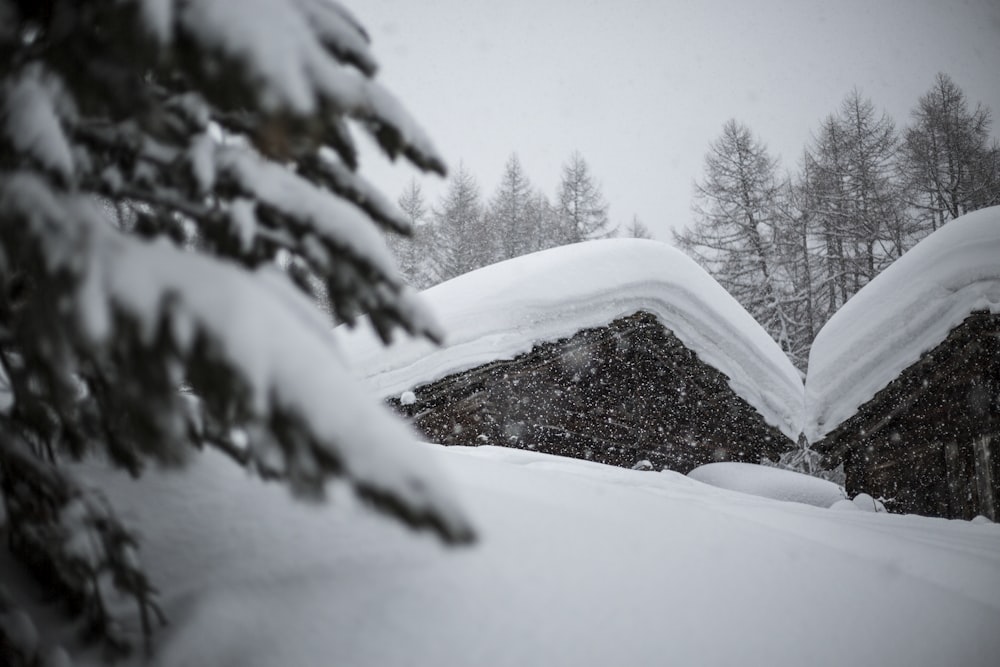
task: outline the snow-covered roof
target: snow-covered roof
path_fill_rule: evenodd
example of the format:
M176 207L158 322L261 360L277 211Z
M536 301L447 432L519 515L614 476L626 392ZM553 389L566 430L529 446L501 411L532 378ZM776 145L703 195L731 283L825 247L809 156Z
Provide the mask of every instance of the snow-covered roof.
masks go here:
M466 274L425 291L423 295L448 336L440 348L425 341L406 339L384 349L367 326L353 330L337 329L349 363L367 377L377 393L386 397L498 359L508 359L530 350L536 343L568 337L583 329L606 325L616 319L643 310L653 314L704 362L725 373L734 392L759 411L764 419L794 440L800 431L803 386L799 374L778 346L740 304L690 258L665 243L634 239L608 239L565 246L509 260Z
M923 240L852 297L827 323L818 334L811 349L806 386L805 434L810 441L817 441L855 414L858 409L925 353L940 344L971 312L981 310L1000 314L1000 207L993 207L969 214L947 224Z

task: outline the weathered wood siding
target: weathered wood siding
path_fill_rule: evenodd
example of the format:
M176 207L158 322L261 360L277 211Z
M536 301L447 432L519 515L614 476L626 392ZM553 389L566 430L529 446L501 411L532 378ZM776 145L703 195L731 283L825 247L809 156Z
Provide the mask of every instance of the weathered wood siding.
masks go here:
M853 495L862 491L884 499L889 511L968 519L982 513L996 521L1000 487L1000 316L976 312L953 330L944 342L907 369L848 420L813 447L828 455L830 463L844 462L847 490Z
M724 460L758 462L763 457L775 458L795 445L779 431L765 422L758 412L730 389L724 374L702 362L651 314L640 312L599 328L584 330L564 340L541 344L514 359L498 361L415 388L416 403L404 407L396 398L389 402L410 419L425 438L448 445L500 444L629 467L642 460L685 473L703 463Z

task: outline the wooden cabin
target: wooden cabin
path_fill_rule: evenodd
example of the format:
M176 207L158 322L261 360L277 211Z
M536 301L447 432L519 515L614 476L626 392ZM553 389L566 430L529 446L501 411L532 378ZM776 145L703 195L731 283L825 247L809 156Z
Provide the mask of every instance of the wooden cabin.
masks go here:
M883 498L888 511L952 518L969 519L982 514L996 522L1000 508L1000 315L975 311L949 333L945 341L929 351L813 447L827 456L831 464L844 463L847 490L852 496L862 492Z
M882 500L890 511L962 519L983 515L996 522L1000 508L1000 206L974 212L952 221L924 239L852 297L819 332L812 347L806 383L805 434L815 450L825 454L829 465L844 464L847 490L853 495L864 492Z
M628 467L647 459L655 469L667 468L685 473L704 463L719 461L759 462L763 458L775 459L795 444L729 387L727 376L702 361L649 312L638 312L601 327L586 329L561 340L543 343L512 359L495 361L416 387L405 405L396 397L389 402L411 421L427 440L450 445L498 444Z
M502 262L461 276L421 293L448 337L441 346L406 338L384 348L366 328L337 331L346 356L374 390L410 420L425 439L449 445L504 445L630 467L647 460L657 469L664 467L684 472L711 461L759 462L793 448L802 426L803 379L769 335L719 284L691 259L667 244L647 240L609 239L556 248Z

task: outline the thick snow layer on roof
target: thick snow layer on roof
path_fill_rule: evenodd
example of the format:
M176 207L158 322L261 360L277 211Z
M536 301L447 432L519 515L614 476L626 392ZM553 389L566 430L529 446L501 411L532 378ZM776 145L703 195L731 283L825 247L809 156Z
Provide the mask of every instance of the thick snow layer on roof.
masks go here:
M1000 314L1000 206L981 210L952 221L923 240L851 298L827 323L818 334L811 350L806 386L806 436L811 441L817 441L856 413L858 409L925 353L944 341L949 332L973 311L982 310Z
M688 476L703 483L720 488L776 500L802 503L819 507L828 508L839 501L847 499L847 495L842 488L832 482L796 472L768 466L737 462L719 462L700 466L691 471Z
M98 486L142 529L141 555L172 624L156 635L154 664L163 667L234 665L245 667L379 666L676 665L860 666L865 665L995 665L1000 643L1000 526L920 517L835 511L734 493L702 484L676 473L642 472L500 447L427 447L425 452L454 479L483 537L473 547L451 550L342 501L319 506L295 503L280 485L262 483L211 450L184 472L153 471L138 480L89 465L77 473ZM150 665L139 650L121 666ZM74 655L74 664L105 665L98 652L91 660ZM12 588L24 580L10 576Z
M450 280L423 293L446 332L446 341L440 348L421 340L398 341L387 349L380 346L370 329L339 330L349 362L367 376L377 392L386 397L498 359L508 359L530 350L538 342L557 340L643 310L653 314L703 361L727 375L732 389L761 413L765 420L795 440L800 432L803 387L799 374L775 342L745 310L695 262L671 246L651 240L612 239L569 245L505 261Z

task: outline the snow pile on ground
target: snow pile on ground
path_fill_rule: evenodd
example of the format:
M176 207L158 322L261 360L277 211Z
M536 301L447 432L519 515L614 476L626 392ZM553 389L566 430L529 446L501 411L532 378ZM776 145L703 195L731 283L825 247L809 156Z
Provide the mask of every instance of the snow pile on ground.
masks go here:
M843 489L834 483L815 477L792 471L771 467L747 463L731 462L721 462L703 465L689 472L688 476L700 482L716 487L776 500L795 502L826 508L847 497Z
M806 436L811 441L817 441L856 413L858 409L924 354L943 341L951 330L975 310L985 310L1000 314L1000 206L972 213L950 222L923 240L851 298L821 329L811 349L806 387Z
M414 533L354 507L349 493L325 506L296 504L281 487L266 485L210 451L184 474L153 473L138 481L89 467L85 472L141 524L145 538L142 555L161 591L172 624L160 634L157 667L352 665L489 665L494 667L534 665L928 665L994 666L1000 643L1000 531L996 525L907 516L838 512L718 490L673 472L641 472L506 448L445 448L413 444L451 474L484 537L474 548L449 550L427 535Z
M831 509L846 511L862 511L878 513L886 513L887 511L883 503L866 493L860 493L853 499L843 499L836 502L831 506Z
M427 290L423 295L449 337L440 349L427 342L407 339L383 349L367 325L356 330L338 329L345 355L381 396L397 395L411 388L494 360L511 358L528 351L537 343L568 337L581 330L604 325L643 309L653 314L703 361L729 376L731 388L761 413L765 420L795 440L801 430L802 385L799 374L769 335L709 274L681 252L660 242L632 239L613 239L569 245L524 256L480 269Z

